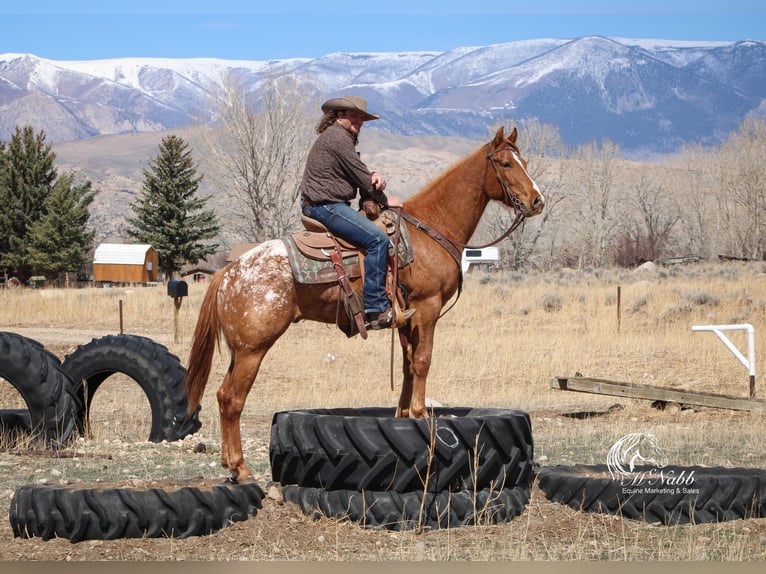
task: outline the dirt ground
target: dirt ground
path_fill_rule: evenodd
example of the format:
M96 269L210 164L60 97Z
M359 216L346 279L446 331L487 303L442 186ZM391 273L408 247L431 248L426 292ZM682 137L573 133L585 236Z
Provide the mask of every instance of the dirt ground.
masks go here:
M330 518L304 515L297 505L282 502L277 488L269 488L268 451L270 419L262 418L243 425L249 464L255 470L255 480L267 493L262 507L256 515L210 535L180 539L125 539L110 541L87 541L72 543L65 539L48 540L14 538L9 523L0 524L0 560L34 560L77 561L128 560L400 560L468 558L510 525L466 528L434 533L393 532L365 529L353 523ZM120 464L134 467L140 458L146 466L152 466L155 456L168 456L162 446L151 447L123 444L114 456L108 455L101 461L96 453L82 453L83 462L90 460L96 465ZM56 466L55 453L6 452L0 456L1 464L25 468ZM186 448L172 449L171 457L188 456L190 452L199 451L200 439L196 435L184 441ZM563 510L552 504L543 502L547 510L530 511L529 516L517 518L518 524L541 520L546 512ZM204 466L215 465L219 452L195 453L205 460ZM13 490L7 486L0 493L0 502L8 508ZM151 481L156 485L172 488L179 481L169 478ZM142 481L126 480L125 485L143 486ZM538 491L535 497L539 505L542 495Z
M257 481L268 493L256 515L209 535L180 539L125 539L71 543L65 539L46 540L14 538L9 522L0 523L0 560L54 561L296 560L388 561L395 560L618 560L679 559L702 560L731 557L729 544L747 548L745 559L766 559L766 521L762 519L739 520L724 524L671 527L652 525L611 516L582 513L546 499L536 484L525 513L506 524L463 527L429 532L401 532L367 529L349 521L303 514L297 505L281 502L277 489L269 489L268 448L270 418L261 418L244 424L245 452ZM119 475L120 468L143 468L161 484L174 485L173 466L180 477L191 478L190 469L203 468L207 476L223 476L217 466L219 453L213 447L200 452L206 437L198 434L172 444L114 443L81 452L79 458L57 458L49 453L10 451L0 454L1 471L7 478L29 476L39 482L52 474L64 479L76 464L80 473L87 475L90 469L104 477ZM533 420L554 425L563 413L545 412L530 413ZM5 481L0 490L0 504L8 509L15 485ZM604 412L604 418L620 415ZM126 484L137 478L131 475Z

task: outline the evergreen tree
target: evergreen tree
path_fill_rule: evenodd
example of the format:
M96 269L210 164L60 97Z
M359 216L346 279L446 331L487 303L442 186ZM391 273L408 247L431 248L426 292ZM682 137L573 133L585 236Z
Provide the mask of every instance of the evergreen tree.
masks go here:
M57 174L53 163L56 155L51 151L51 146L45 143L45 134L41 131L36 135L31 126L26 126L22 129L17 128L8 145L0 146L0 268L25 280L33 271L29 256L29 227L45 213L45 202L53 187Z
M44 214L29 226L28 257L31 267L42 272L50 279L54 279L62 272L78 271L88 260L86 253L93 241L95 230L87 231L86 227L89 217L88 208L97 193L91 187L91 182L87 181L81 185L73 185L74 176L70 174L57 180L50 195L46 198Z
M150 161L148 169L144 170L142 193L130 207L136 216L128 219L128 234L140 242L151 245L157 252L159 270L169 278L181 268L185 262L196 263L215 252L218 245L205 242L218 236L220 229L214 210L204 210L208 198L195 197L203 176L197 177L197 167L194 163L188 144L179 136L171 135L164 138L159 147L159 155Z

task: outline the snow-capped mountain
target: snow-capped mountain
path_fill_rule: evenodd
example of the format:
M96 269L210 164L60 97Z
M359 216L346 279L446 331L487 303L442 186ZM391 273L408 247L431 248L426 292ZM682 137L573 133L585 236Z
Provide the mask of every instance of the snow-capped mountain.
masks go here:
M163 130L209 119L209 90L230 71L236 71L248 89L256 90L264 78L290 74L309 87L319 100L350 91L367 97L370 109L383 115L374 128L407 135L440 134L482 139L495 122L521 123L528 118L557 125L568 145L611 139L627 153L663 153L673 151L686 143L718 143L750 115L766 115L766 42L749 40L733 43L700 43L596 37L573 39L541 39L475 47L462 47L447 52L333 53L320 58L253 61L206 59L117 59L86 61L52 61L25 54L0 54L0 140L6 141L17 125L29 125L45 131L49 142L60 142L107 134Z

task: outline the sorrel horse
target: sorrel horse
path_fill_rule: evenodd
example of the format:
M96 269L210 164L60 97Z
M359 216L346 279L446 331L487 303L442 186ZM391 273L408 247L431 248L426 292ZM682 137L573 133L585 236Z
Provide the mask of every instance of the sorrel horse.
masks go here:
M396 416L407 417L426 417L425 389L431 361L434 330L443 307L457 291L461 280L460 251L473 234L489 201L497 200L515 209L517 221L540 213L544 206L544 197L531 177L517 146L517 128L508 137L501 126L493 139L455 164L405 202L402 212L409 231L415 261L398 271L398 279L408 293L408 306L418 311L399 331L403 346L403 379ZM228 370L217 393L222 439L221 464L230 470L232 480L241 481L251 477L241 450L240 416L265 354L292 323L302 319L334 324L347 318L338 316L339 284L312 285L298 284L294 280L284 241L277 239L263 242L214 275L202 303L193 338L185 384L188 394L189 413L194 412L200 403L210 373L213 353L222 332L231 354ZM354 280L354 291L361 291L361 280Z

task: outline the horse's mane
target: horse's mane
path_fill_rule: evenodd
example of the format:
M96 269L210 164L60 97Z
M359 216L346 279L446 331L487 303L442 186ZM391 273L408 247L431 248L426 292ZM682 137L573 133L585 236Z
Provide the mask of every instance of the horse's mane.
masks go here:
M486 143L473 151L466 156L456 160L433 179L428 182L410 197L406 200L408 210L411 208L416 209L422 205L431 203L432 199L436 190L447 189L451 189L455 186L450 185L450 181L458 175L464 165L474 160L474 156L480 152L486 145Z

